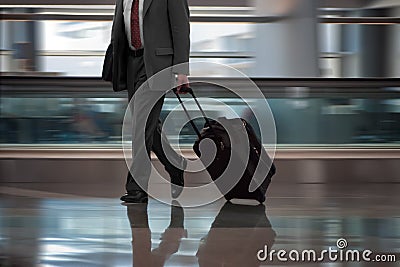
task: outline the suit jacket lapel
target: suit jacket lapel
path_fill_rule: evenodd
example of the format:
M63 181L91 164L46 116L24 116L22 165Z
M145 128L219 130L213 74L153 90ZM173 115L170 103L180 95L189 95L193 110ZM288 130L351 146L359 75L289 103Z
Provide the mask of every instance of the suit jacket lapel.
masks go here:
M143 17L145 16L153 0L144 0L143 13Z

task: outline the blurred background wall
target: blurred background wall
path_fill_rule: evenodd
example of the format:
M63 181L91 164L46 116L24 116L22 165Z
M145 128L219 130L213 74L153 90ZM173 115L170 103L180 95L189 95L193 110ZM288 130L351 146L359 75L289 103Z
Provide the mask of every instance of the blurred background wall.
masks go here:
M189 0L191 13L191 61L210 61L226 64L235 68L265 85L260 87L267 97L276 120L279 145L396 145L400 140L399 117L400 111L399 86L394 79L400 77L400 2L387 0L279 0ZM0 0L0 31L1 111L0 142L4 144L119 144L122 119L126 103L126 95L113 93L109 84L103 83L99 80L105 51L110 41L110 32L114 8L114 0L51 0ZM230 106L241 116L246 107L240 100L222 90L206 87L207 96L217 97ZM268 78L296 79L305 78L333 78L338 80L324 80L317 86L288 83L267 86ZM212 68L193 68L192 79L199 77L222 77L228 80L235 77L235 72L226 71L222 73ZM175 99L168 96L163 116L167 114L176 103ZM185 127L183 142L190 144L195 135ZM345 78L359 79L345 88L337 82ZM219 111L221 107L210 105L209 112ZM361 79L371 79L374 85L369 85ZM375 83L374 78L382 79Z

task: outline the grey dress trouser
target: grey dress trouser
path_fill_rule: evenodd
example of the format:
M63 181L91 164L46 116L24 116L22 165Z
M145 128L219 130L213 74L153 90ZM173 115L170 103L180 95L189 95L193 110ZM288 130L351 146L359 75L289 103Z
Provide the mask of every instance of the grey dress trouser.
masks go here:
M147 164L149 162L144 157L150 158L150 151L154 152L170 176L176 176L180 170L184 170L186 163L184 157L176 153L169 143L166 137L162 132L162 123L159 117L164 101L165 95L155 101L160 92L151 91L148 86L138 90L142 84L146 82L147 78L144 63L143 56L135 57L129 55L128 61L128 100L129 98L132 117L132 146L133 152L132 161L132 165L128 174L126 184L126 191L129 192L137 190L147 190L148 183L151 172L151 165ZM151 111L146 122L147 112L141 112L153 104L155 104ZM145 134L143 135L144 124L146 121ZM134 73L134 75L129 75L130 73ZM144 142L147 145L143 146Z

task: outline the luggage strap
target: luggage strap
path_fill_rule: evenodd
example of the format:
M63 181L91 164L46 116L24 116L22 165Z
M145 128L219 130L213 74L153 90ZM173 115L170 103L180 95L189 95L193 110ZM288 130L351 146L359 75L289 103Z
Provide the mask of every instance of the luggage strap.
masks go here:
M216 136L216 134L211 124L210 120L209 120L193 92L192 88L188 87L184 87L182 86L180 90L180 92L188 93L192 96L196 103L196 104L201 112L204 119L205 119L206 123L210 128L214 135ZM173 90L183 108L184 111L191 125L195 131L198 137L201 138L201 134L199 130L191 118L189 113L184 104L180 96L177 92L177 90L175 87Z

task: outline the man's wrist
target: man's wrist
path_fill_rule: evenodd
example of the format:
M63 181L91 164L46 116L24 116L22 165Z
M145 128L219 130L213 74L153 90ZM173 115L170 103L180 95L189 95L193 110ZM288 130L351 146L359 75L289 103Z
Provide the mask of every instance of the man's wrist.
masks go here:
M184 63L186 64L179 64L172 67L172 72L176 74L176 75L180 75L178 74L189 76L189 67L188 63Z

